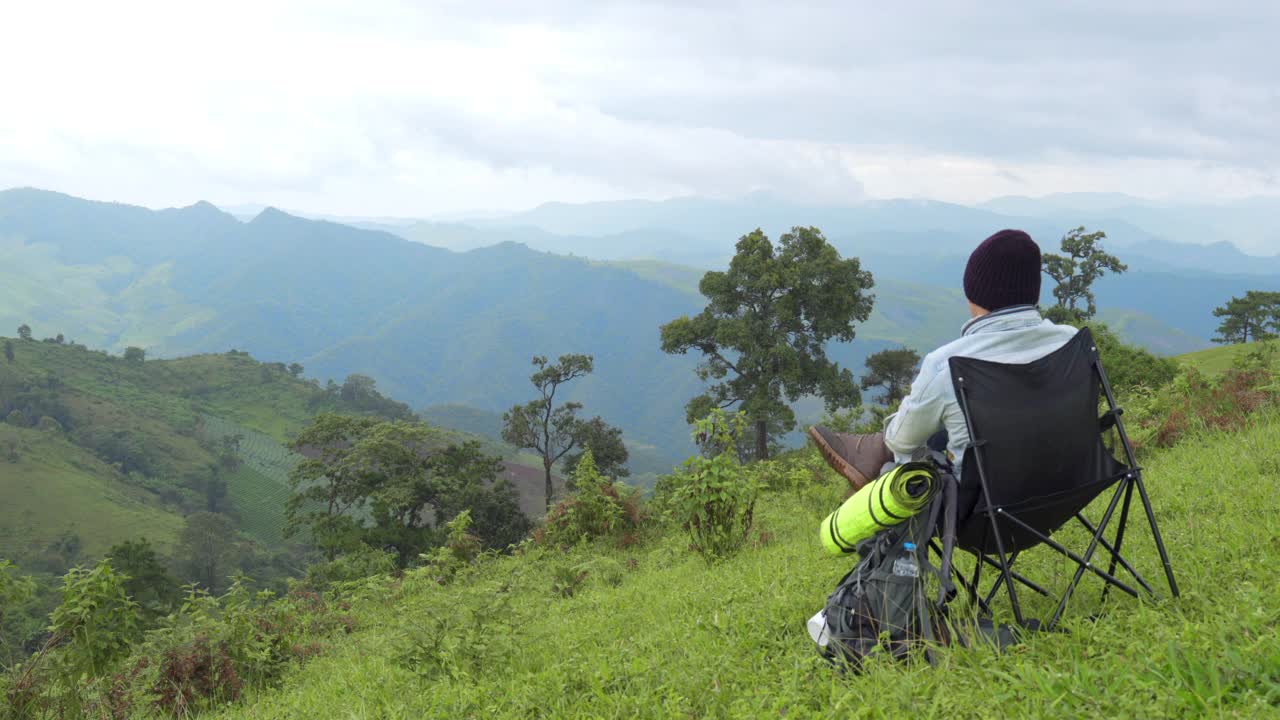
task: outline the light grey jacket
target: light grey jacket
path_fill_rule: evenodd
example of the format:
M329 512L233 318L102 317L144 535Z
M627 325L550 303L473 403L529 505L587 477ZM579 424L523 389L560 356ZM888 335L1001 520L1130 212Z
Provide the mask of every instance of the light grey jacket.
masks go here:
M948 433L948 451L956 465L957 477L961 477L959 465L970 438L952 383L948 359L957 356L1014 364L1031 362L1059 349L1078 332L1076 328L1055 324L1042 318L1034 306L1025 305L1006 308L971 320L963 326L961 337L927 355L907 397L902 402L898 411L886 420L885 442L899 463L909 461L913 453L924 447L930 436L945 428Z

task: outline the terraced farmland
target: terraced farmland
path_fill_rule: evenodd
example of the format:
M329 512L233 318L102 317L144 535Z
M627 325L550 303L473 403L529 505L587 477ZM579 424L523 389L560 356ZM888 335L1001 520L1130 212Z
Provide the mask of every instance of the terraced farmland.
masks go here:
M282 534L285 524L285 505L291 493L288 480L289 471L299 458L270 436L250 430L240 425L212 415L201 415L200 432L204 438L216 442L225 437L240 435L237 454L242 463L236 472L227 477L229 493L235 508L240 517L242 530L268 547L278 546L283 540Z

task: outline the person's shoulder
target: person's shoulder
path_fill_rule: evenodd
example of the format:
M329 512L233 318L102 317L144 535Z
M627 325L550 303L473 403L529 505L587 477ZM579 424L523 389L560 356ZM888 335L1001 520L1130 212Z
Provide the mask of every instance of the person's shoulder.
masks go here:
M1081 332L1081 329L1071 325L1065 324L1057 324L1045 318L1039 327L1043 332L1061 337L1064 341L1072 338Z
M943 374L949 374L949 358L960 354L965 338L961 337L951 341L927 354L922 361L920 375L930 379Z
M971 343L968 337L961 336L939 347L926 355L921 367L933 367L940 370L947 367L948 361L951 357L962 354L965 347Z

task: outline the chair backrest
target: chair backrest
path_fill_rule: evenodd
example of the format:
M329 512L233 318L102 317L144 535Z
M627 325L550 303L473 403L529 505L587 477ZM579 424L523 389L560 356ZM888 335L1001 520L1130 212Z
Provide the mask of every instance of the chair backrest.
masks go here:
M964 455L962 487L970 497L977 494L971 515L958 531L959 546L991 553L995 547L987 512L1003 511L1048 536L1128 471L1105 447L1099 411L1102 371L1096 346L1087 327L1058 350L1031 363L1006 364L956 356L949 360L953 384L968 425L972 444ZM999 524L1007 552L1024 549L1040 542L1036 535L1008 520Z

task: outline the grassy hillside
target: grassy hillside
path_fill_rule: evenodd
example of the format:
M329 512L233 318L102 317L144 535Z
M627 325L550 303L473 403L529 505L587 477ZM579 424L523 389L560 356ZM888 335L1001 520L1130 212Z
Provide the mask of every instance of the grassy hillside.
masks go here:
M1221 374L1231 367L1237 359L1258 347L1252 343L1246 344L1235 344L1219 346L1181 355L1176 358L1183 366L1194 367L1204 373L1212 376Z
M17 461L1 466L0 555L31 561L64 536L76 536L82 557L97 557L114 543L145 535L163 549L173 542L187 512L206 509L200 484L219 476L227 482L230 505L248 534L268 547L279 547L290 459L280 443L297 432L315 410L307 405L318 390L278 369L240 354L135 363L77 346L46 342L7 340L14 347L14 361L0 364L0 403L34 416L33 407L57 420L46 429L6 426L0 447L14 447ZM220 470L216 442L223 433L244 435L237 468ZM268 466L254 462L264 451L283 460ZM23 424L35 424L40 418L23 416Z
M160 503L153 494L130 482L129 478L88 451L72 443L61 431L18 428L0 423L0 558L26 558L29 564L39 564L45 552L65 538L76 537L80 553L97 558L115 542L144 535L163 548L169 545L181 526L181 518Z
M1192 352L1210 347L1209 342L1159 321L1147 314L1131 310L1125 310L1105 307L1100 309L1098 317L1120 336L1125 342L1143 347L1158 355L1166 356Z
M567 554L537 550L480 564L464 579L443 587L422 573L371 584L351 610L360 629L290 676L281 688L254 693L214 717L268 719L344 714L354 717L1041 717L1275 717L1280 711L1280 603L1277 599L1280 497L1273 491L1280 479L1280 415L1260 415L1240 433L1205 435L1147 459L1147 481L1182 590L1182 597L1146 605L1114 593L1103 608L1096 585L1087 580L1072 602L1065 633L1037 636L1002 656L982 647L946 651L938 668L873 663L863 677L840 676L817 658L803 626L850 564L821 554L814 535L817 522L840 500L842 483L827 473L766 495L757 507L758 533L743 554L711 568L686 551L684 535L675 529L628 548L581 547ZM1126 553L1154 582L1160 575L1153 547L1137 516L1126 539ZM1020 559L1023 572L1060 588L1069 567L1041 548ZM576 576L582 584L569 598L555 591ZM803 468L822 467L808 452L794 460ZM1032 596L1033 614L1048 615L1050 608Z
M227 496L221 509L236 518L243 533L270 549L281 546L289 471L296 458L284 447L318 411L370 412L369 407L395 410L398 404L376 395L353 405L338 390L330 391L291 375L283 365L258 362L243 352L132 362L78 345L0 338L14 348L13 362L0 359L0 469L0 556L38 565L55 545L66 562L98 557L115 542L146 536L163 549L173 542L186 514L207 509L204 487L212 480L226 482ZM484 440L485 452L518 460L517 454L496 442ZM220 457L223 439L238 436L230 465ZM473 437L449 430L450 442Z

